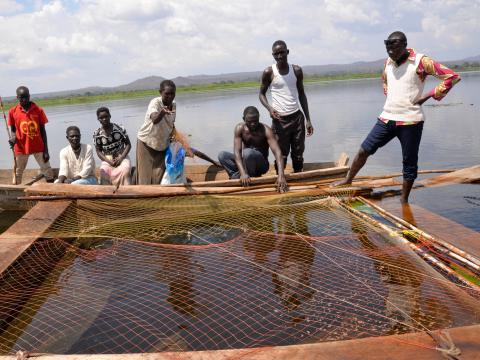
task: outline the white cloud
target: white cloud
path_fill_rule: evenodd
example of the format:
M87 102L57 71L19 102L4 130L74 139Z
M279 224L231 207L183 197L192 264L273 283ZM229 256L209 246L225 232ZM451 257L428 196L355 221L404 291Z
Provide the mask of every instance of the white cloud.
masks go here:
M35 85L35 92L40 92L96 85L113 86L151 75L171 77L204 73L219 73L260 70L273 62L270 47L274 40L284 39L291 50L290 61L299 64L347 63L354 61L379 59L386 55L382 40L393 30L406 30L410 45L440 60L459 58L478 54L480 46L478 37L480 12L478 1L416 0L414 7L411 0L362 1L358 0L293 0L289 2L274 0L267 2L248 0L233 2L218 0L187 0L167 2L152 0L82 0L30 0L29 4L3 16L0 26L0 33L9 35L3 37L0 52L0 93L12 94L19 81ZM9 3L13 9L17 4L10 0L0 0L0 9Z
M354 0L347 2L343 0L325 0L325 10L332 18L333 22L359 23L370 24L378 24L381 19L380 11L376 8L378 3L362 0Z
M23 10L23 5L13 0L0 0L0 17L6 15L14 13Z

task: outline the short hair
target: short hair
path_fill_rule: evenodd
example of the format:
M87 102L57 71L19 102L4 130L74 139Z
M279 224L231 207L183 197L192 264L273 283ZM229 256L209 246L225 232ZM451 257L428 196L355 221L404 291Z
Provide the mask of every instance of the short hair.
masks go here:
M159 90L162 91L168 86L174 88L172 89L176 90L176 86L174 82L171 80L166 80L168 79L164 80L160 83L160 85Z
M247 114L254 114L259 115L259 110L254 106L249 106L244 109L243 114L244 118Z
M285 41L281 40L278 40L274 42L272 46L272 49L277 46L280 45L285 47L286 49L287 47L287 43L286 45Z
M403 32L399 31L396 31L392 33L388 36L389 40L391 37L395 37L399 38L405 42L407 42L407 38L405 34Z
M101 112L106 112L111 116L109 109L106 107L99 107L96 112L97 118Z
M75 130L79 132L80 135L80 130L77 126L73 125L68 127L67 126L66 133L67 137L68 135L68 134L71 130Z
M28 87L24 86L19 86L16 90L17 95L20 90L26 91L29 95L29 91Z

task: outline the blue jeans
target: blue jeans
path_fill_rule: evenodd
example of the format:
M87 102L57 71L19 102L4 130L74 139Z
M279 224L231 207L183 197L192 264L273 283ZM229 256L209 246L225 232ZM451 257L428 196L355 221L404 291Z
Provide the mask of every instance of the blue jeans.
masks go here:
M403 179L412 181L416 179L418 170L418 154L423 128L423 121L413 125L399 125L398 127L394 121L388 121L388 124L380 120L379 119L361 146L368 154L373 155L379 148L384 146L395 137L397 137L401 143L403 162Z
M269 167L268 159L264 157L262 153L256 149L248 148L244 148L242 156L245 170L250 177L259 177L264 174L268 171ZM229 152L223 151L218 154L218 159L221 164L226 170L228 174L230 179L240 179L240 174L238 168L235 162L235 155Z
M74 185L96 185L98 184L97 180L95 176L91 176L89 177L80 179L72 182L71 184Z

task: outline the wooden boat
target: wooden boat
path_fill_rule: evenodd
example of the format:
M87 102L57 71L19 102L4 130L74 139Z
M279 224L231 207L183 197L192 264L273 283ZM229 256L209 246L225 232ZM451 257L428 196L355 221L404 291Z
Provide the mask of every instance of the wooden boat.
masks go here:
M349 159L346 153L342 153L337 161L309 163L304 163L304 172L298 173L293 173L291 165L287 165L286 172L286 177L289 184L304 184L325 179L344 177L350 167L347 166ZM185 173L189 187L236 187L240 185L239 180L229 180L226 171L222 168L213 165L193 164L187 164L185 167ZM31 206L18 198L25 195L25 190L31 186L27 183L38 175L38 171L33 169L27 169L24 174L23 177L25 183L21 185L10 185L12 178L12 170L0 170L0 208L4 210L25 210ZM263 185L274 184L277 178L275 170L272 165L269 170L264 176L257 178L252 178L252 185ZM165 185L160 188L175 187L180 186L178 185ZM46 181L43 179L39 179L38 184ZM54 169L57 173L59 169ZM156 192L160 191L156 188Z

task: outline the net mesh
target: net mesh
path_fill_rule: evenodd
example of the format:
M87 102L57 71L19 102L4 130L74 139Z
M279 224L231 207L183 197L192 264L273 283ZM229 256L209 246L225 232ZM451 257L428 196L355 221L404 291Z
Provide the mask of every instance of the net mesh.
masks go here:
M122 353L225 349L310 343L432 330L480 323L480 301L460 287L443 278L407 247L341 207L336 199L318 196L290 194L286 196L204 196L133 200L77 200L23 256L0 276L0 353L14 353L19 350L56 354L89 353Z

